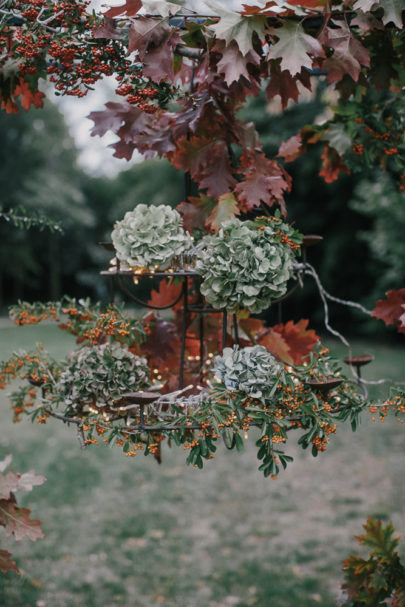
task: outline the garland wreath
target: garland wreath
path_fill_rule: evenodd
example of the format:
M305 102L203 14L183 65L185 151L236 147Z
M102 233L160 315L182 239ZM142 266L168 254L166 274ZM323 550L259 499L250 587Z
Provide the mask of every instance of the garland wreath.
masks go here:
M391 408L397 416L405 412L405 392L397 388L384 403L369 403L363 380L349 379L327 349L318 344L302 363L294 366L277 359L263 346L225 348L214 360L214 370L206 369L204 384L162 394L156 390L162 389L161 376L153 377L138 349L145 337L145 329L140 321L126 317L120 308L112 305L104 312L84 301L67 300L46 304L19 304L10 310L16 324L26 325L50 318L60 322L62 315L69 315L68 323L59 326L70 329L84 345L64 361L56 362L40 346L35 351L18 353L0 366L0 389L15 379L26 380L10 395L16 422L26 413L41 424L53 417L76 426L82 446L103 442L120 446L127 456L134 456L140 451L160 457L160 443L165 440L188 451L187 463L202 469L204 459L212 459L221 436L229 449L243 450L243 436L247 437L252 428L257 428L259 433L256 443L261 470L265 476L276 477L292 458L283 448L293 429L299 432L298 444L304 448L310 447L314 456L324 451L338 421L349 420L353 429L357 428L361 412L367 407L383 419ZM255 311L262 310L286 290L286 283L296 269L295 255L302 239L299 233L276 217L245 221L234 220L225 222L218 234L206 236L190 250L196 260L195 267L203 275L202 292L213 306L233 311L245 308ZM158 251L153 242L160 237L157 225L162 225L160 208L139 206L116 225L113 234L118 254L137 274L141 258L149 265L160 263L165 267L191 244L191 238L182 229L176 211L164 206L164 243L154 259L147 257L147 250ZM131 230L143 237L131 239ZM39 396L38 407L32 407Z

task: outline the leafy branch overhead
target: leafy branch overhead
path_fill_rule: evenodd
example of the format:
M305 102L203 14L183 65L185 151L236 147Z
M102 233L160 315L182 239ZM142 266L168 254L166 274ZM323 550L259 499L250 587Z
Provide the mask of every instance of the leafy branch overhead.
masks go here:
M62 6L42 0L40 10L21 0L14 0L0 15L0 96L5 111L18 111L16 99L22 95L22 105L40 104L37 85L40 78L48 78L59 93L81 97L103 76L115 75L117 82L116 93L125 99L108 102L105 110L92 112L93 135L101 136L110 130L116 135L115 156L129 160L137 149L147 157L157 154L191 175L202 195L214 199L214 207L199 205L198 220L209 228L216 229L225 208L223 202L226 195L228 217L261 207L277 205L286 213L285 198L291 188L291 180L283 165L281 149L277 158L266 158L254 126L240 121L238 111L249 97L264 88L268 99L280 97L284 109L290 101L297 102L303 87L312 91L315 78L322 77L339 97L332 119L322 125L304 129L299 136L302 145L286 161L304 152L308 144L322 140L324 144L321 174L327 182L364 164L386 168L396 176L400 188L405 188L404 103L400 92L405 83L405 55L404 8L401 2L389 0L357 0L329 3L311 0L293 0L284 9L272 1L245 7L238 12L224 8L223 3L207 2L212 17L200 17L176 2L131 0L109 9L103 14L89 14L84 0L70 0ZM183 204L195 204L192 199Z

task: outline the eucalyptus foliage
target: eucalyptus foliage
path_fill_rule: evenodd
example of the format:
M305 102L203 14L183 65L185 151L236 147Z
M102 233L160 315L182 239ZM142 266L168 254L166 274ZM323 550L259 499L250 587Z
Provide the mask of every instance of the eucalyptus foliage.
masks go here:
M183 230L181 215L168 205L148 206L144 204L138 204L133 211L128 211L121 221L116 222L112 235L112 241L116 250L118 259L130 267L154 269L157 267L161 269L167 269L174 258L180 255L191 246L192 240L189 234Z
M242 308L254 313L259 313L270 306L273 300L285 294L288 280L293 276L295 257L294 253L302 239L299 233L276 217L244 221L234 219L224 222L218 233L204 237L203 246L196 264L196 270L202 277L201 292L215 309L225 309L230 312L236 312Z

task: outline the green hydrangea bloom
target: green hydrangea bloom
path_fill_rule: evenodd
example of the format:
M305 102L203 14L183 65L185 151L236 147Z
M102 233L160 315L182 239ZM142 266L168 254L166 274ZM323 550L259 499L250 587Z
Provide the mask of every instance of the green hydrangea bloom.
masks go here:
M225 386L228 390L243 393L252 398L264 398L274 384L274 378L278 376L282 368L273 355L263 346L258 345L239 349L237 345L232 348L224 348L222 356L216 357L215 375Z
M246 309L253 313L258 313L269 307L273 300L285 294L288 280L293 276L295 256L291 246L298 247L302 237L295 230L277 218L263 218L256 220L243 222L235 218L223 223L220 231L216 234L204 237L204 244L196 264L196 270L203 278L200 290L207 300L216 310L225 308L230 312L235 312L241 309Z
M124 392L143 390L151 385L146 358L140 357L132 353L118 344L108 344L83 347L73 353L67 361L64 369L59 377L52 396L76 410L77 405L101 407L111 403L112 399L117 398Z
M191 247L192 241L191 236L182 228L182 218L178 212L167 205L152 205L138 204L133 211L128 211L121 221L116 222L111 237L118 259L123 263L131 267L139 267L153 269L157 266L163 270L168 268L173 258L180 255L187 249Z

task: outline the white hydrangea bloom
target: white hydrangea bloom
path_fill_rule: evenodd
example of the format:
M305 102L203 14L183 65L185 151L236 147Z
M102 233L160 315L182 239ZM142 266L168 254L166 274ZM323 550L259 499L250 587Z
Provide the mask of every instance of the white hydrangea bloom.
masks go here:
M123 393L129 391L133 392L145 389L151 385L148 366L146 358L135 355L118 344L107 343L102 345L85 346L74 352L67 361L65 368L58 379L55 392L58 399L63 401L66 405L89 404L96 406L102 406L111 402L112 398L117 398Z
M225 386L229 390L243 393L252 398L260 398L264 397L273 384L272 379L280 373L282 367L271 353L265 347L257 345L240 349L236 345L232 348L224 348L222 356L216 357L215 375Z
M174 257L178 256L191 247L192 241L191 236L182 228L182 219L179 213L168 205L152 205L138 204L133 211L128 211L121 221L117 221L111 235L118 259L123 263L131 267L140 267L153 269L157 266L163 270L168 268Z
M223 223L219 233L204 237L204 244L196 264L196 270L203 278L201 290L207 301L216 309L226 309L230 312L246 309L253 313L259 313L270 306L271 301L283 295L287 289L287 283L293 274L295 257L291 247L280 240L278 228L283 227L286 233L295 231L285 224L259 226L255 221L241 221L236 218Z

